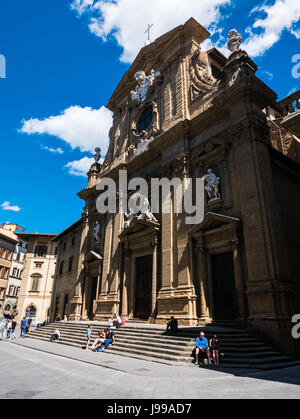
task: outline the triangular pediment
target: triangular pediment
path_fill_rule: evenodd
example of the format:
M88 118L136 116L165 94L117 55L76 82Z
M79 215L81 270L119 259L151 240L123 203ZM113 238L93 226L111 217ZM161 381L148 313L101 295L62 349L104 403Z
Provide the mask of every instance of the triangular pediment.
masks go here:
M86 264L91 263L97 261L101 261L103 260L102 256L97 253L93 251L90 251L85 258L83 262L83 264Z
M124 75L114 92L107 106L108 109L115 111L122 101L135 86L135 81L134 76L137 71L144 71L148 73L153 69L158 72L161 64L164 63L166 52L171 48L178 53L178 47L192 38L198 45L211 35L209 31L208 31L193 18L191 18L183 25L181 25L171 30L158 38L150 44L142 48L129 69Z
M227 224L234 224L239 225L241 221L237 218L215 213L210 212L205 215L205 216L202 222L194 226L189 232L192 235L196 234L199 232L213 229L221 227Z
M142 219L134 218L131 222L129 227L124 229L120 235L119 237L121 240L123 239L129 235L147 230L150 232L151 231L157 230L158 231L160 227L160 225L158 222L146 220Z

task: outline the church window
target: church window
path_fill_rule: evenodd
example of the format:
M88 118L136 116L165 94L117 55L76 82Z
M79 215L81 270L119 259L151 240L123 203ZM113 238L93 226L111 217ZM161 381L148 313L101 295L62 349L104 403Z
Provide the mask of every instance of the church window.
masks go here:
M145 109L140 118L138 124L138 132L146 131L149 127L153 119L153 106L150 106Z

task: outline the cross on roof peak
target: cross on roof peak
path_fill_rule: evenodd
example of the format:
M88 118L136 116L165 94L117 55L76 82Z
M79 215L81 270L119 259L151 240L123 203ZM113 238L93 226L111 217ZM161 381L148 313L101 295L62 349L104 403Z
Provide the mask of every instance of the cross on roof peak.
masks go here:
M150 36L150 32L151 28L155 25L151 24L148 24L148 27L146 31L145 30L145 34L148 34L148 39L147 37L146 45L150 44L151 42Z

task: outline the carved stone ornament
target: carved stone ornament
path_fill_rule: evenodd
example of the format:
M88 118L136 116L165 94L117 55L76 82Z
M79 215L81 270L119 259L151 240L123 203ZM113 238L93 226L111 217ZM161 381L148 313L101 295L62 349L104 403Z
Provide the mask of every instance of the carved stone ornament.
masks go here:
M151 209L149 201L145 196L138 192L134 194L133 194L129 201L129 214L125 213L125 217L126 219L124 223L123 230L125 230L129 228L133 220L136 219L140 221L143 221L158 222L157 220L151 211ZM139 200L139 206L140 210L136 215L136 208L134 208L133 202L138 202Z
M205 180L205 189L207 193L209 198L209 202L210 202L221 199L221 194L220 196L219 189L220 179L213 173L212 169L208 169L208 170L207 174L202 178Z
M239 51L241 45L242 39L241 33L240 35L235 28L228 32L228 40L229 38L227 45L228 50L232 52L232 53L235 52Z
M146 99L149 88L152 86L154 81L156 77L160 76L161 74L160 72L156 72L153 70L151 70L150 75L148 76L147 77L144 71L139 71L135 74L135 78L138 84L135 91L131 91L132 102L133 101L137 101L140 103L144 102Z
M100 161L101 157L101 148L97 147L95 150L94 158L96 163L98 163Z
M149 144L154 140L154 137L149 138L151 139L142 139L140 143L138 145L133 151L134 155L137 156L147 151L148 149Z
M206 54L197 49L191 58L190 63L190 93L191 101L193 101L199 97L199 96L203 96L210 92L218 83L216 79L212 76L210 71Z
M152 121L147 129L140 132L137 131L137 125L140 118L143 113L143 112L148 105L149 107L149 103L145 104L143 107L133 120L131 124L131 129L132 133L135 137L141 141L142 140L150 139L152 137L156 136L159 132L160 131L159 126L159 117L157 104L154 102L150 102L150 104L153 108L153 116Z
M96 244L99 244L101 241L101 226L99 221L97 220L95 224L93 235L94 235L94 239Z

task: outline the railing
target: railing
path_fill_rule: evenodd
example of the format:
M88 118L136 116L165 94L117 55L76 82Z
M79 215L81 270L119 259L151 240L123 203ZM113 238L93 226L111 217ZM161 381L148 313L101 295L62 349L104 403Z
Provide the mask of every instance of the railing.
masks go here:
M284 116L286 116L295 112L298 110L300 110L300 90L297 91L285 98L279 102L277 103L281 106L282 110L283 108Z

